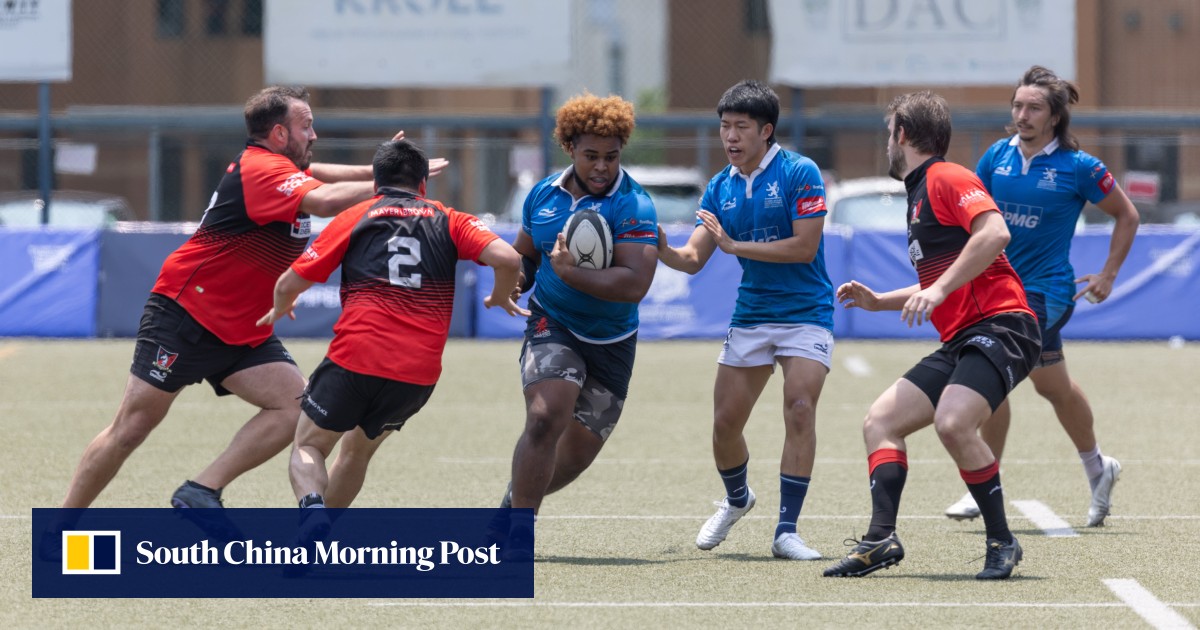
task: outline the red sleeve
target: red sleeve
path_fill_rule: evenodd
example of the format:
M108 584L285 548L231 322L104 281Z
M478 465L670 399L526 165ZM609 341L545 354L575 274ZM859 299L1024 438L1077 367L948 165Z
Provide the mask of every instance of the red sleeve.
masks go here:
M241 167L241 177L248 218L261 225L276 221L291 223L295 218L304 195L324 183L312 177L310 171L301 171L286 157L264 151L247 151L243 156Z
M374 200L368 200L339 214L327 225L299 258L292 264L291 269L305 280L320 283L324 283L332 273L341 263L347 251L352 231Z
M449 216L451 236L458 249L459 259L464 260L472 260L478 262L478 258L486 247L500 237L490 230L484 222L472 215L449 208L445 210Z
M979 215L988 211L998 211L997 205L978 177L967 169L956 164L944 162L931 166L927 179L929 197L939 202L932 205L937 220L944 225L958 225L969 233L974 219Z

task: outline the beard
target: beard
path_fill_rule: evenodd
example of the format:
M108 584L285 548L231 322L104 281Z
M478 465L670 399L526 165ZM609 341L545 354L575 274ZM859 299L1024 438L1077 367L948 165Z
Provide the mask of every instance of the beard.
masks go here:
M889 150L888 154L889 164L888 174L894 179L903 181L905 175L908 170L908 166L903 152L898 149L893 152Z
M312 156L311 149L311 143L305 144L289 142L282 154L288 158L301 170L306 170L311 164Z

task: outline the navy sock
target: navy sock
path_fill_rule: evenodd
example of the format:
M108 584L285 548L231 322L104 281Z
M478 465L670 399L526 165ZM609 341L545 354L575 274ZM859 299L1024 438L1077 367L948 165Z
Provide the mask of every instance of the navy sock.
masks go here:
M748 501L747 475L748 467L748 458L747 461L739 466L733 468L722 470L718 470L726 489L728 503L734 507L745 507Z
M810 482L810 477L804 477L787 475L780 473L780 509L779 520L774 535L777 539L782 533L795 533L797 529L797 522Z

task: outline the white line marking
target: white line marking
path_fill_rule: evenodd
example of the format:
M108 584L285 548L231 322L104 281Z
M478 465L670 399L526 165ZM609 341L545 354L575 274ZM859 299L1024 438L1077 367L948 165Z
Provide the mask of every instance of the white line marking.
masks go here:
M1193 629L1196 628L1181 615L1159 600L1150 592L1134 579L1106 579L1102 582L1126 604L1154 628L1163 629Z
M1061 518L1042 502L1034 500L1014 500L1010 502L1016 507L1037 527L1043 530L1047 537L1075 537L1079 534L1065 521Z
M450 608L473 607L545 608L674 608L678 607L697 608L876 608L899 607L965 608L978 607L1005 608L1124 608L1123 603L1088 603L974 602L746 602L742 601L734 602L562 602L512 601L505 600L484 602L472 601L438 602L368 602L367 606L377 606Z
M611 465L703 465L707 467L713 466L711 458L620 458L602 457L595 460L594 465L606 464ZM490 465L507 466L511 465L511 458L496 457L467 458L463 457L435 457L432 461L438 464L463 465ZM1200 466L1200 459L1183 459L1129 460L1122 458L1122 463L1162 466ZM1079 465L1079 459L1005 459L1003 463L1005 467L1012 465ZM866 457L861 458L816 458L815 463L821 465L845 465L867 467ZM934 465L953 465L953 461L948 458L909 459L909 464Z

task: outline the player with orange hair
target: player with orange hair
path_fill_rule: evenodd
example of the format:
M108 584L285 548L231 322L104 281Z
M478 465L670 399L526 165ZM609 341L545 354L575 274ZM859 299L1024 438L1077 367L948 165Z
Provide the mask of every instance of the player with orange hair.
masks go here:
M555 134L572 165L536 184L524 202L521 229L513 245L524 259L520 291L527 292L536 280L520 361L526 408L526 424L513 453L511 482L500 507L539 509L544 497L568 485L590 466L612 432L622 412L633 367L638 325L638 304L650 287L657 264L657 215L648 194L620 167L621 153L635 127L633 105L618 96L600 97L586 93L568 100L558 111ZM611 266L600 269L577 267L560 231L570 216L583 209L599 212L613 229L613 258ZM504 511L493 524L494 535L511 534L512 548L532 549L520 543L533 537L533 521L515 512L509 524Z

